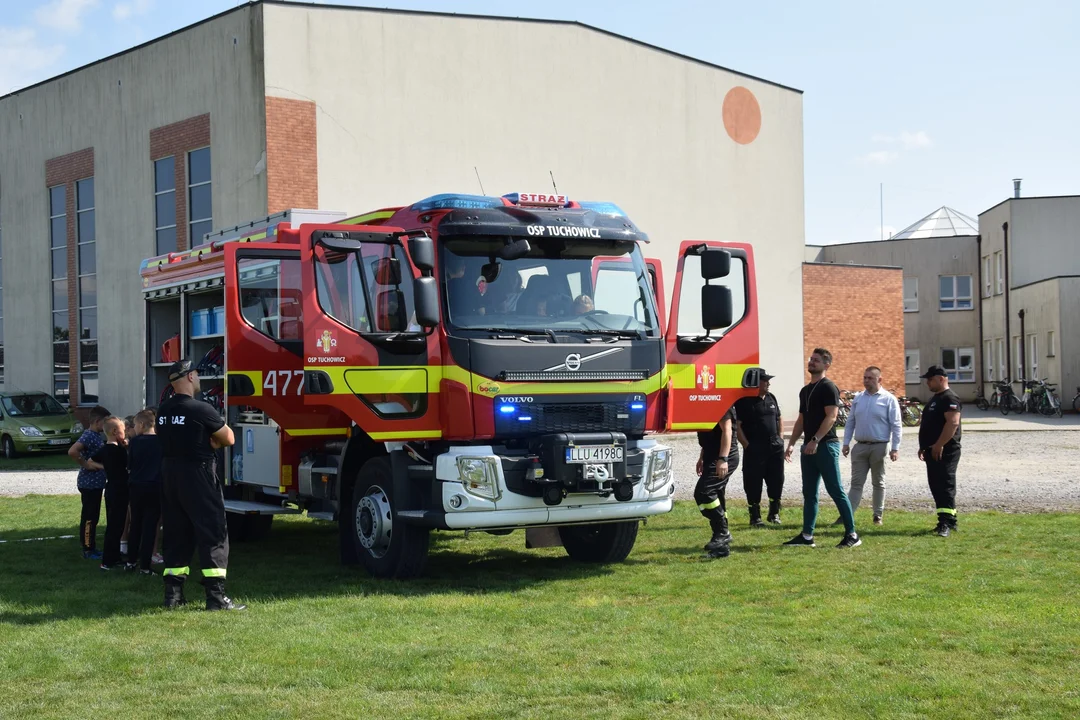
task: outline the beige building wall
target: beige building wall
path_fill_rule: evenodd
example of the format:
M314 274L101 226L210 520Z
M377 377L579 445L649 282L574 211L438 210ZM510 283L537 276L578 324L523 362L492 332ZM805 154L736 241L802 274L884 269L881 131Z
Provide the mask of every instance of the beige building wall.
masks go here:
M1020 250L1012 260L1012 287L1018 287L1049 278L1080 274L1080 197L1049 197L1045 198L1022 198L1010 200L1006 203L1011 206L1010 239Z
M1060 373L1059 380L1059 393L1065 407L1069 407L1072 399L1076 393L1080 391L1080 278L1074 277L1058 280L1060 307L1060 322L1058 336L1057 359Z
M925 371L930 365L941 364L941 348L971 348L975 352L974 367L977 378L980 354L977 310L978 296L978 250L975 236L946 237L892 240L824 246L822 250L823 262L902 267L904 278L917 278L918 286L917 310L903 312L905 350L919 350L920 370ZM943 311L939 309L939 278L944 275L971 275L974 296L971 309ZM973 399L977 390L974 377L971 382L952 382L953 388L962 399ZM907 394L925 399L927 393L924 383L916 378L906 384ZM851 308L853 322L859 317L859 308Z
M477 171L487 195L551 189L551 172L560 191L577 200L606 200L618 203L653 240L645 253L663 260L667 288L672 288L678 242L684 238L750 242L754 244L760 301L761 363L779 377L773 383L784 407L793 407L802 378L801 266L804 252L802 94L575 24L394 13L351 9L310 9L265 5L266 94L317 103L319 206L355 212L409 203L439 192L481 193ZM738 85L750 89L760 107L760 133L748 143L737 143L724 129L724 96Z
M214 226L225 226L266 213L266 187L259 166L263 151L261 8L253 7L230 13L138 49L0 99L0 215L4 229L3 270L6 387L52 390L49 212L44 163L49 159L86 148L94 148L99 342L99 400L115 412L128 414L142 407L145 329L138 270L142 259L155 253L154 183L149 143L150 129L209 112L211 118L212 202Z

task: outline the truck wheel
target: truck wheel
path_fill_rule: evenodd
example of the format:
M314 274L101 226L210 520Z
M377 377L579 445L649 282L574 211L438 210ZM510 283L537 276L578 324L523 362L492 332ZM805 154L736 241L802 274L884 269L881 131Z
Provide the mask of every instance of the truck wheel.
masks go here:
M565 549L571 558L580 562L599 563L614 563L624 561L634 546L638 532L638 521L633 521L572 526L563 526L559 528L559 533Z
M264 540L270 533L274 516L267 514L261 514L257 515L247 515L245 523L245 539L249 541L257 541Z
M5 459L10 460L16 459L18 455L17 454L13 441L10 437L5 435L2 440L2 449Z
M422 574L427 561L429 546L429 529L405 524L397 519L397 509L394 504L392 471L389 459L384 457L368 459L359 472L353 491L350 526L361 564L372 576L383 578L412 578Z

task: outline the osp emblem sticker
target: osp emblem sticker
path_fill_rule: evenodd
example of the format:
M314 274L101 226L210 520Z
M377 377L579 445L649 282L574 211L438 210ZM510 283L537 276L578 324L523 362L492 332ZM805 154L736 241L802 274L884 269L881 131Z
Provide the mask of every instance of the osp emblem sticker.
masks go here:
M318 342L318 344L324 354L329 354L332 349L336 347L337 342L333 335L329 330L324 330Z
M715 375L710 372L710 365L702 365L697 377L697 384L703 390L709 390L711 385L715 382Z

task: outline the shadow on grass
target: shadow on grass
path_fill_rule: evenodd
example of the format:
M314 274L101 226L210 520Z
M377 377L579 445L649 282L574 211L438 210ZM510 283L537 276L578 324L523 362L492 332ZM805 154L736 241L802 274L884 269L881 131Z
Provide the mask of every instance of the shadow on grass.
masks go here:
M460 534L432 533L426 575L410 581L374 579L362 568L345 567L339 563L337 528L329 523L295 522L276 523L269 537L257 543L233 543L230 549L229 594L247 603L295 599L393 595L406 597L467 595L514 592L554 582L575 580L612 573L609 567L572 561L561 548L524 550L524 533L498 538L488 536L464 538ZM78 618L105 618L157 611L163 596L162 578L118 570L100 571L99 562L83 559L79 542L74 539L0 543L0 624L33 625ZM197 554L191 561L192 573L185 586L189 605L202 606ZM51 538L73 534L70 527L41 527L18 532L18 538ZM521 550L505 546L508 540L521 542Z

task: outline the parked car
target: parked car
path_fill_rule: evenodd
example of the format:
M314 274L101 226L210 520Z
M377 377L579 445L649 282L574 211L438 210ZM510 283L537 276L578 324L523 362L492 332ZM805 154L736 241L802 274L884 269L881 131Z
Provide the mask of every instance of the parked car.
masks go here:
M12 459L23 453L35 453L53 451L66 451L78 438L84 429L71 412L50 395L43 392L22 392L18 393L0 393L0 449L6 459Z

